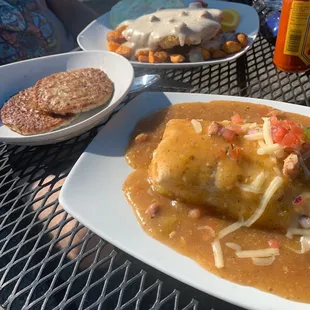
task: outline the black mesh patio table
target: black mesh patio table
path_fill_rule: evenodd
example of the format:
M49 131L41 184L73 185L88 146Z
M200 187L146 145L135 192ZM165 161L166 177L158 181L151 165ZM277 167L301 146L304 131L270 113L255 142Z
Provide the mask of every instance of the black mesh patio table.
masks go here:
M58 203L58 197L62 184L78 158L104 124L78 137L59 144L36 147L23 147L0 144L0 305L6 309L153 309L204 309L241 309L192 288L152 268L114 247L98 237L67 214ZM223 64L183 70L165 70L164 75L169 79L179 81L190 85L189 91L210 94L220 94L270 99L310 106L310 88L309 74L288 74L275 70L272 62L273 46L260 35L250 50L236 61ZM127 98L106 121L113 117L132 98ZM169 88L153 86L152 91L169 91ZM137 76L147 71L141 69L136 72Z

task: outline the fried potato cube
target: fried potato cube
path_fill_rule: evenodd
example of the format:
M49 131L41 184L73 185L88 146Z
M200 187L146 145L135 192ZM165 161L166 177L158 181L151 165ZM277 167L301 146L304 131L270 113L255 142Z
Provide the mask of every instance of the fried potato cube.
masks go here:
M232 54L237 52L241 50L242 48L240 43L238 42L232 41L228 41L224 43L221 47L222 50L228 54Z
M162 63L166 61L167 61L168 57L168 53L164 51L159 51L153 52L155 51L149 51L149 62L152 63Z
M126 40L122 34L121 32L117 31L113 30L115 31L112 31L108 32L107 37L107 41L110 42L115 42L121 44L125 42L126 42Z
M210 52L206 49L202 47L201 49L201 53L204 59L205 60L209 60L211 57Z
M156 51L154 55L157 61L161 63L166 62L168 59L168 53L164 51Z
M122 26L118 26L115 30L116 31L120 33L121 33L129 26L125 25L120 25Z
M208 48L208 50L210 54L214 52L215 51L217 50L213 47L209 47L211 48Z
M132 55L133 50L129 47L122 45L121 45L115 52L120 55L121 55L126 58L129 59Z
M178 37L176 36L170 36L172 35L164 37L160 40L159 45L162 49L170 49L177 46L180 46L180 41ZM185 45L190 45L194 43L188 38L190 37L186 37L185 40Z
M116 51L120 46L120 44L112 41L111 41L109 42L108 43L108 50L112 52L116 52Z
M141 62L148 63L149 61L149 56L139 55L137 58L139 62Z
M145 56L148 57L149 56L149 52L151 51L147 50L140 50L138 51L137 51L135 55L137 59L141 56Z
M170 61L173 63L180 63L184 61L185 59L185 57L183 55L179 54L174 54L170 55Z
M243 47L247 46L248 42L248 37L247 35L243 33L238 33L236 39L237 37L237 40L241 45Z
M149 62L151 63L155 63L155 59L154 52L153 51L149 51Z
M213 50L215 51L211 52L211 56L213 59L217 59L226 57L227 55L226 53L220 50Z

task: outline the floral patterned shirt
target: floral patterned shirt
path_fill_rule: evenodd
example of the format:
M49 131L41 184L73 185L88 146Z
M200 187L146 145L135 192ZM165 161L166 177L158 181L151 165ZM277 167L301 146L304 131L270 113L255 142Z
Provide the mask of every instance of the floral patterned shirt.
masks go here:
M52 12L48 8L44 0L0 0L0 65L31 58L68 51L73 48L73 39L66 31L62 24Z

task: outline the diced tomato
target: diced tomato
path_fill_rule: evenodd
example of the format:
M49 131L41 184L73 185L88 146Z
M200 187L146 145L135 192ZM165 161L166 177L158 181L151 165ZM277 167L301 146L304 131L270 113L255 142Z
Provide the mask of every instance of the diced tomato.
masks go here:
M302 144L305 137L305 134L303 130L300 126L293 122L288 120L284 120L280 121L276 119L273 115L270 119L271 120L272 128L271 127L273 141L280 144L285 147L292 148L300 148Z
M287 133L289 134L286 134L280 143L282 145L288 147L296 147L301 145L299 138L295 135L291 133Z
M272 129L271 129L273 141L276 143L280 143L288 132L289 131L285 128L281 126L272 126Z
M235 114L231 117L231 121L236 124L243 124L243 121L240 115L236 113L237 114Z
M272 116L271 115L270 120L272 126L276 126L278 123L278 118L276 116Z
M272 239L268 241L269 246L272 248L279 248L280 246L279 241L275 239Z
M229 127L230 130L234 131L238 134L239 134L243 133L242 128L240 125L233 124L232 123Z
M228 142L231 142L234 138L236 136L236 132L229 129L225 128L222 134L223 138Z
M296 135L297 136L302 137L304 136L304 132L303 132L302 128L301 128L297 126L293 126L295 127L291 127L291 131L290 131L291 133Z
M233 146L235 147L229 150L229 154L231 159L236 159L240 158L241 154L241 148L237 146Z

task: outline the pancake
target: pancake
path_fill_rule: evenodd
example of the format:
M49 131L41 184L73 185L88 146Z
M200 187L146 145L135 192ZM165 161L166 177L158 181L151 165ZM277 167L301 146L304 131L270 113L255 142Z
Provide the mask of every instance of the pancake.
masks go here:
M10 128L10 129L23 135L32 135L44 133L52 131L64 126L68 125L72 120L76 118L76 115L59 116L43 113L33 109L34 105L34 95L33 88L29 88L25 90L20 92L12 97L5 103L0 112L1 119L3 124Z
M99 69L88 68L56 73L55 73L38 81L34 87L34 91L37 109L49 113L54 113L59 115L76 114L83 112L88 111L105 104L109 101L113 93L113 83L105 73Z

